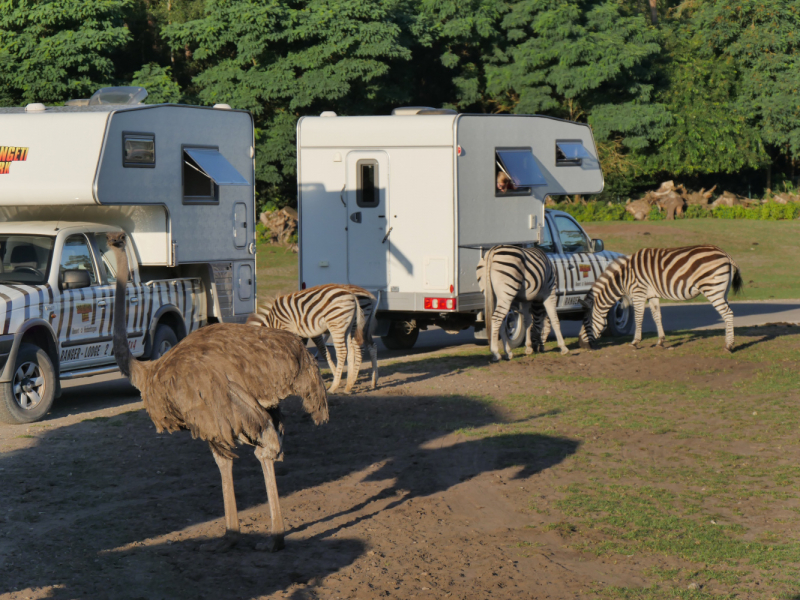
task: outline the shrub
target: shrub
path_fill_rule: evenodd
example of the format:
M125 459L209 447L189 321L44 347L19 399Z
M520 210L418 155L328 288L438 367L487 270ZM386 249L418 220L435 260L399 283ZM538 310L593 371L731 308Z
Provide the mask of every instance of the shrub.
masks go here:
M776 202L770 201L759 206L749 207L744 206L720 207L710 210L698 205L692 205L688 206L682 218L750 219L755 220L788 220L800 218L800 203L794 203L780 204ZM574 217L580 222L599 221L634 221L633 216L625 210L625 205L617 204L609 206L601 202L589 202L584 205L564 202L556 204L554 208L568 213ZM665 219L666 213L653 206L648 216L648 221L660 221Z

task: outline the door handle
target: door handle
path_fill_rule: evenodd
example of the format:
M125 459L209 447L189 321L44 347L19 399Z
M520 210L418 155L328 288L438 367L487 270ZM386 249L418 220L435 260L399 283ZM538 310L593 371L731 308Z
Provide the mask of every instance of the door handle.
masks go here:
M133 304L138 304L139 300L139 298L137 297L131 297L130 299L130 303Z
M393 227L390 227L386 233L382 241L382 244L385 243L388 238L390 234L393 229Z
M105 300L101 300L96 303L98 305L96 306L102 307L106 306L106 302Z
M350 215L350 220L355 223L361 223L362 221L362 213L360 212L355 212Z
M567 266L569 267L567 268L571 269L575 269L575 266L571 264Z

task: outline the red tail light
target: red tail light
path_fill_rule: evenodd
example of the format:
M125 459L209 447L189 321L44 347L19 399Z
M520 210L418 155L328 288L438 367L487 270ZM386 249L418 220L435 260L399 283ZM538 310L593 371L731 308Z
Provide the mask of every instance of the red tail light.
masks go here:
M457 306L457 302L455 298L424 298L424 308L427 310L452 311L456 310Z
M301 287L302 290L306 289L306 283L304 282L302 282Z

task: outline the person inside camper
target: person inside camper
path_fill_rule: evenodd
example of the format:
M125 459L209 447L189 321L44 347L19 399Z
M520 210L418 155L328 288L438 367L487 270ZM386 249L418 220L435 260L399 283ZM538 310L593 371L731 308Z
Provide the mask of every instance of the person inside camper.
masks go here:
M498 167L497 172L497 188L501 193L505 193L510 190L515 190L516 186L511 178L505 171Z

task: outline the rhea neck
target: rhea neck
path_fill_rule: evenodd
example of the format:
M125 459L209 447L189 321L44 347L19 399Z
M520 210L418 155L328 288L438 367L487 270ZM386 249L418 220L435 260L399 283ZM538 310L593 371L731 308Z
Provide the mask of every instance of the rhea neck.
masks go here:
M124 245L122 249L115 245L110 246L116 258L117 270L116 290L114 304L113 333L113 343L115 358L121 372L127 377L131 378L131 365L133 358L129 348L127 339L126 294L129 275L129 265Z

